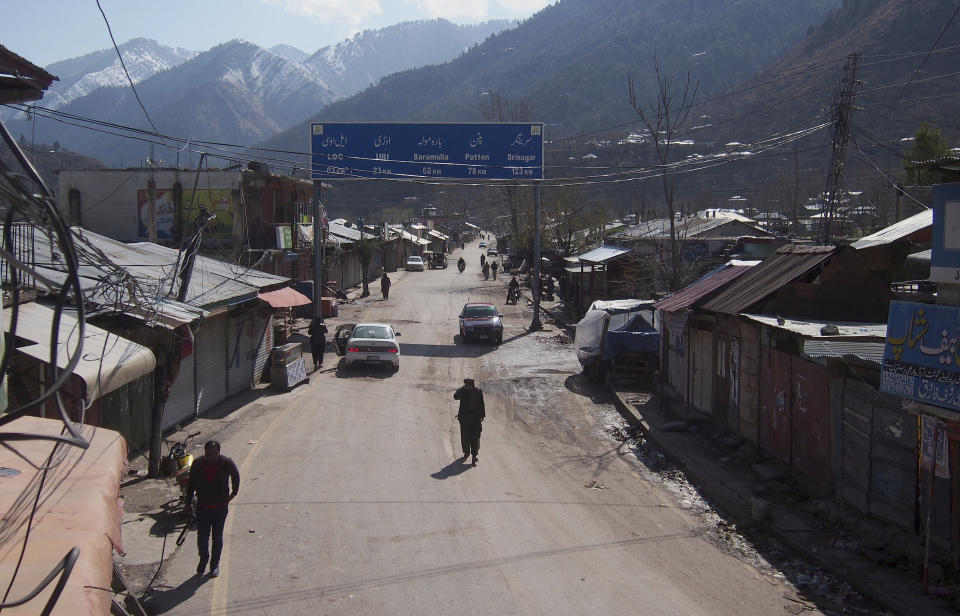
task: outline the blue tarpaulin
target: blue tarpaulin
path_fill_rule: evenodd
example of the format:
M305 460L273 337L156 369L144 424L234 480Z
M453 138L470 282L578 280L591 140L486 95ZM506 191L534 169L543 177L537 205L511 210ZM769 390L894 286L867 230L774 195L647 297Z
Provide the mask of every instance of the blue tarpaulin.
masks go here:
M644 313L634 313L628 322L616 329L611 328L607 331L602 354L603 358L609 360L613 359L620 355L646 353L658 353L660 345L660 335L647 320Z

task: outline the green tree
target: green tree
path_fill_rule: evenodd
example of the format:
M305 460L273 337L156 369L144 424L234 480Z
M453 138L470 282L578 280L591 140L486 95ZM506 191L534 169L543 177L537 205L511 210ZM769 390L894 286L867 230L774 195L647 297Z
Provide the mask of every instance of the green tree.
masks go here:
M902 163L908 183L913 182L917 185L928 185L934 183L935 178L929 169L924 168L924 163L944 158L950 154L950 149L940 130L923 123L916 133L913 143L902 155Z

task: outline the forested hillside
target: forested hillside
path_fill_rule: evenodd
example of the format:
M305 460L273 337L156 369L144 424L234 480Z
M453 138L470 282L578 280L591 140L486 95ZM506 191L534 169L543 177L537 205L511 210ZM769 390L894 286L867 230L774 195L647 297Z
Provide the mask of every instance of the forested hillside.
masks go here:
M604 127L631 119L632 112L627 102L627 80L630 75L647 91L654 81L653 62L657 56L669 71L690 71L706 96L722 93L769 65L805 36L809 28L820 23L829 9L838 6L838 0L679 0L669 3L650 0L566 0L550 6L515 28L494 36L450 63L395 74L354 97L330 105L315 117L330 121L479 121L484 97L496 92L510 99L528 99L535 118L551 125L552 134L569 135ZM304 124L269 142L273 145L290 148L303 145Z

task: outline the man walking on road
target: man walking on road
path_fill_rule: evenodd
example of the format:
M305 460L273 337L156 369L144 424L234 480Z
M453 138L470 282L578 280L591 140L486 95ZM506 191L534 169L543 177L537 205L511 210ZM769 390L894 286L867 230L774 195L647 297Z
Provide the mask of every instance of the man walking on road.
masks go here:
M322 366L323 358L326 342L326 336L328 329L324 322L322 317L314 317L308 330L308 334L310 338L311 353L314 364L314 371L319 370Z
M193 496L197 495L196 516L197 524L199 560L197 575L202 576L209 560L211 578L220 575L219 565L223 544L223 532L228 510L228 504L238 493L240 479L238 470L234 462L228 457L221 455L219 442L212 440L205 444L204 455L194 462L191 467L187 497L188 511L192 508ZM212 555L209 549L211 530L213 535L212 540Z
M474 379L466 378L462 387L455 391L453 398L460 401L459 411L456 417L460 422L461 440L464 464L472 453L472 464L476 466L478 459L479 442L482 429L482 423L485 417L485 408L483 394L481 390L475 386Z
M384 300L388 300L389 292L392 282L385 271L382 276L380 281L381 285L381 289L382 295Z

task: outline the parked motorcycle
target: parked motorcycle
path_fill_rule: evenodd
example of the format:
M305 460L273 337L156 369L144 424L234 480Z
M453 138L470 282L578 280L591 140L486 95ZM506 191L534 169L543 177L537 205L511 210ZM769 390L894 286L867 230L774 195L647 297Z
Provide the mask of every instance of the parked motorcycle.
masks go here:
M169 447L168 454L160 460L160 471L165 476L174 478L179 488L181 504L186 508L190 471L194 458L188 450L189 441L201 433L195 432L187 435L182 441L167 441Z

